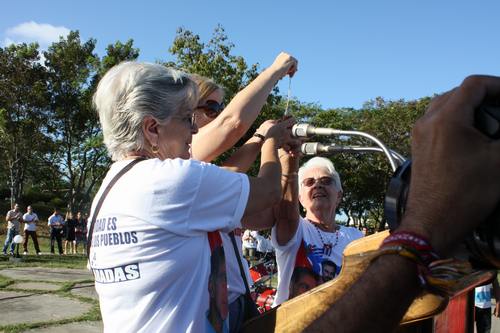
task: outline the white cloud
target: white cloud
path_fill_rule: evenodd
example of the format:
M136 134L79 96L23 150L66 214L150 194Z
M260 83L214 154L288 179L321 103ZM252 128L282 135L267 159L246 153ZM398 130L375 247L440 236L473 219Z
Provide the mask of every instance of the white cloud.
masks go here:
M44 23L40 24L33 21L29 22L25 22L13 27L7 29L5 33L4 45L6 46L13 43L32 42L38 42L41 48L45 49L52 43L59 40L59 36L66 36L71 30L63 26L55 26Z
M5 38L3 42L4 47L5 46L8 46L15 43L12 39L8 38Z

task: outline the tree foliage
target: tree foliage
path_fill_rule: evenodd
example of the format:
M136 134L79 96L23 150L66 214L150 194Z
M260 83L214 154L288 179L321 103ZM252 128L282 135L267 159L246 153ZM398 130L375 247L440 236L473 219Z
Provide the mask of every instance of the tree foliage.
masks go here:
M0 149L4 161L0 168L4 173L2 179L8 181L10 192L11 201L18 200L21 195L29 173L38 163L38 158L45 153L45 146L47 139L42 133L41 129L46 123L46 107L48 100L46 81L46 74L40 63L40 57L37 44L12 45L0 50Z
M99 80L110 68L124 60L135 60L140 55L132 40L124 42L118 41L107 46L105 55L100 57L95 53L96 39L81 40L78 30L52 44L43 54L45 61L42 65L38 44L11 45L0 49L0 151L4 157L4 163L0 164L0 196L21 200L26 204L37 204L40 209L49 205L66 205L70 210L88 209L92 198L110 163L103 144L97 115L92 107L92 96ZM366 102L361 109L342 108L325 110L320 105L302 102L296 99L289 102L292 113L298 120L319 126L366 132L378 138L389 147L406 157L410 157L410 134L413 123L425 110L431 98L426 97L415 101L389 101L379 98ZM218 25L209 40L205 42L196 34L184 28L179 28L169 51L174 60L162 64L212 78L225 88L225 103L229 101L256 77L260 69L258 64L248 64L243 56L234 54L234 46L222 26ZM391 171L384 155L380 153L353 154L341 153L331 157L343 180L344 196L340 209L350 224L380 229L384 224L382 211L384 194ZM249 132L237 145L242 144L265 119L279 119L283 114L286 101L276 87L270 95L264 108ZM346 146L374 146L370 141L356 137L334 137L330 143ZM249 173L254 175L258 169L258 161Z

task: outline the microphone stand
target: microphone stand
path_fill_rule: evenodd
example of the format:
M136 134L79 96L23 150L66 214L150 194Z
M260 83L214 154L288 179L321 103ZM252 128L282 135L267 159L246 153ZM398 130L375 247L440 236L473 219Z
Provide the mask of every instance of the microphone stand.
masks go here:
M332 154L345 152L352 153L378 152L385 152L379 147L373 147L351 146L345 146L331 145L331 146L336 148L334 152L332 152ZM399 166L403 164L406 160L406 158L394 150L388 149L389 152L391 156L394 160L397 166Z
M379 146L381 150L386 156L389 161L391 168L393 172L397 169L397 166L395 160L389 150L380 140L373 136L369 134L362 132L358 131L338 130L333 130L333 134L339 135L354 136L360 136L368 139L372 141L378 146Z

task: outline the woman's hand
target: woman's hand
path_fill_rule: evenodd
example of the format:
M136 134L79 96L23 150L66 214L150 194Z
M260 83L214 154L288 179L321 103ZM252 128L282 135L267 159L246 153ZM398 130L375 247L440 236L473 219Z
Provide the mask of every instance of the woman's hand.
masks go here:
M267 137L267 132L268 134L269 129L276 125L278 122L278 120L274 120L270 119L263 122L256 131L255 133L258 134L263 135L261 136Z
M273 63L270 68L280 74L280 79L287 75L292 77L298 69L298 61L294 57L287 53L281 52L275 59Z
M274 121L274 125L270 127L267 132L266 138L274 138L277 142L279 148L284 147L292 138L292 134L291 129L295 123L295 119L291 117L282 120Z

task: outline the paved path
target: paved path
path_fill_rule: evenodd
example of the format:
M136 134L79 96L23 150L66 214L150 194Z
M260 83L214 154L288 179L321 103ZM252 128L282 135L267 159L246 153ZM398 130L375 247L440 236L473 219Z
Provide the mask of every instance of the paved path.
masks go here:
M0 275L17 280L34 280L38 281L61 282L71 282L85 280L93 280L93 276L88 270L80 269L52 268L42 267L22 267L18 268L8 268L0 271Z
M5 288L0 289L0 326L23 323L37 323L76 318L84 314L92 308L92 304L84 302L74 298L57 294L58 289L62 288L64 282L91 281L93 276L86 270L32 267L0 269L0 275L17 281ZM66 324L52 325L26 330L25 333L102 333L102 322L79 321ZM82 282L74 285L70 293L76 296L94 299L98 299L92 282ZM500 319L492 317L492 333L500 333Z
M0 322L4 325L53 321L76 317L81 315L93 308L91 304L78 301L57 295L47 294L37 294L13 291L0 291L0 303L2 311L0 311Z
M93 279L92 275L86 270L57 268L27 267L0 269L0 275L16 281L16 282L0 289L0 332L2 326L8 325L45 323L44 327L29 329L24 332L37 333L60 333L65 332L80 333L97 333L102 332L102 322L77 321L77 318L83 316L95 306L91 303L83 301L77 297L96 300L98 298L94 288L93 282L87 282ZM70 291L70 295L58 292L66 282L77 282ZM50 322L73 319L76 321L66 324L51 324Z

